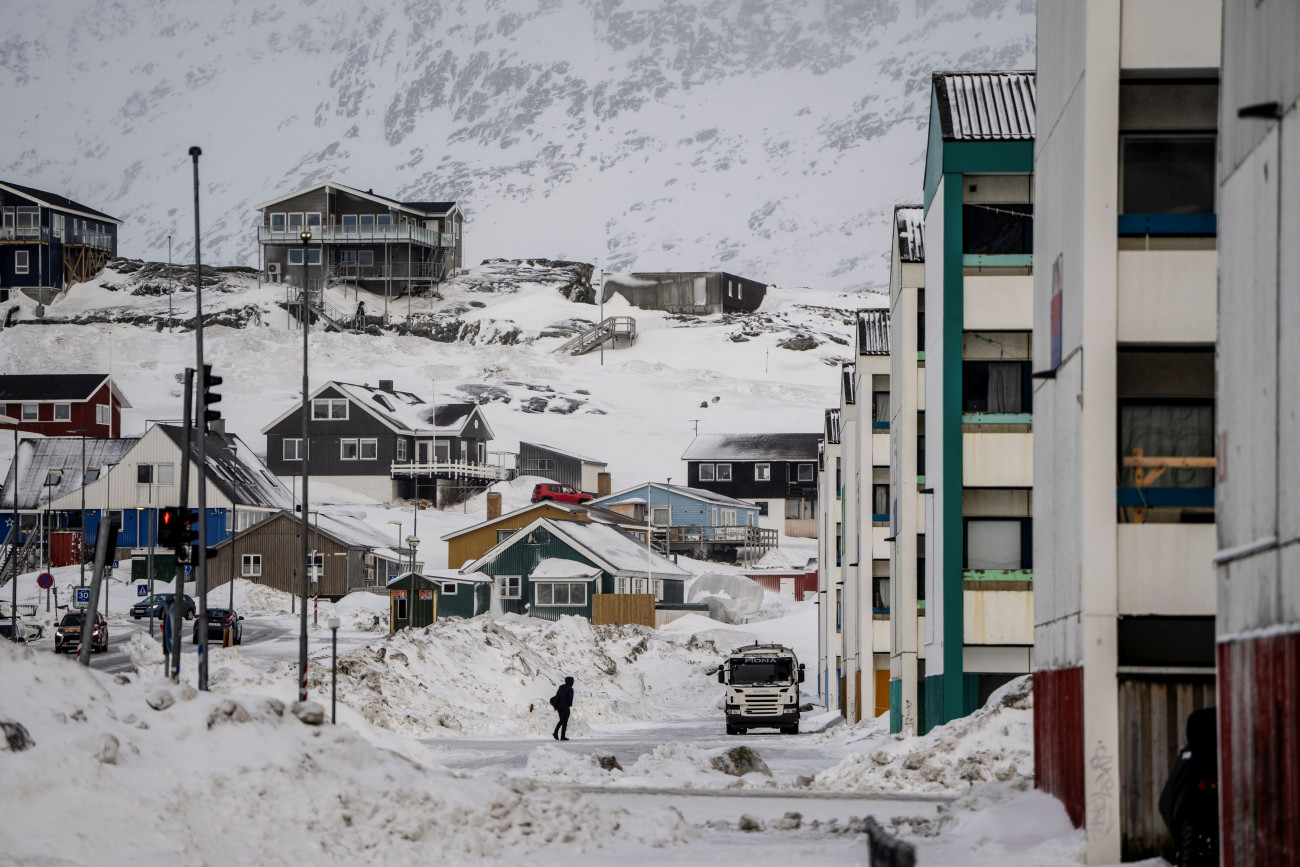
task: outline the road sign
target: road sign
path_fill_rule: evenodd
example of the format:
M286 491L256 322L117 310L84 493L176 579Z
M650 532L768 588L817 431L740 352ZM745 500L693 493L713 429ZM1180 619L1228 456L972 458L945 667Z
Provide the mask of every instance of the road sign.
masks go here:
M54 581L53 576L47 572L38 576L37 582L40 589L48 589L53 586Z
M114 560L112 564L112 569L116 569L120 568L120 561L116 560Z
M141 597L148 595L148 585L142 584L137 585L137 595Z
M85 607L89 605L91 596L91 588L87 587L77 587L75 590L75 603L77 607Z
M184 574L188 576L191 572L191 565L187 564L184 567Z

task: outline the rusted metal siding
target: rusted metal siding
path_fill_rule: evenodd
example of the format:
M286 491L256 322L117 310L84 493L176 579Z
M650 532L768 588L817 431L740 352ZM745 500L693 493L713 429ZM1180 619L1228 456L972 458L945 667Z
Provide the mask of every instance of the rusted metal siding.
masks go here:
M1083 711L1083 667L1035 671L1033 675L1034 702L1033 707L1035 786L1061 800L1074 827L1082 827L1085 819L1084 786Z
M1221 850L1223 867L1258 867L1300 864L1300 748L1300 633L1293 633L1224 642L1218 645Z

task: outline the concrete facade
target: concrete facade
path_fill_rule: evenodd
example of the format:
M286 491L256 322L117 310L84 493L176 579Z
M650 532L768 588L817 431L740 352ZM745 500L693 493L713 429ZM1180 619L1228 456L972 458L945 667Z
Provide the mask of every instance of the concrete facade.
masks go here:
M840 419L842 408L826 409L825 426L819 459L821 468L818 519L818 683L824 709L828 711L841 710L841 618L842 586L840 582L840 565L842 561L842 461L840 437Z

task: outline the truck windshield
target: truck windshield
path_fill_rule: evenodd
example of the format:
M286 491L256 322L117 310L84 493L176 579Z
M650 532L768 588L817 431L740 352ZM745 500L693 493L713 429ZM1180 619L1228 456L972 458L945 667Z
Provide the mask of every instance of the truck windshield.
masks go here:
M731 660L731 670L729 682L733 685L744 685L790 683L792 668L791 660L776 658L772 659L757 659Z

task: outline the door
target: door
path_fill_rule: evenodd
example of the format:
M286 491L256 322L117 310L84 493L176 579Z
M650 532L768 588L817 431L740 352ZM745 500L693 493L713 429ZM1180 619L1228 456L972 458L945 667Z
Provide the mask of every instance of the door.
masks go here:
M707 290L707 277L700 276L693 279L694 303L696 307L704 307L708 305Z
M428 440L419 440L417 443L417 462L421 464L427 464L432 462L432 443Z

